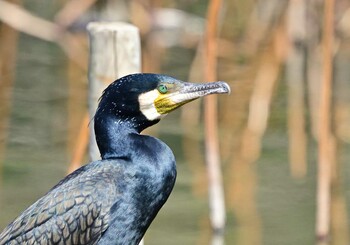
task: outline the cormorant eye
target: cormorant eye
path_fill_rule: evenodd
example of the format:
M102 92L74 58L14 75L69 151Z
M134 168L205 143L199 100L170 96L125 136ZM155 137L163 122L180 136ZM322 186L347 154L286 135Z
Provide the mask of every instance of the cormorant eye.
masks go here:
M166 85L162 84L158 86L158 91L163 94L167 93L168 89Z

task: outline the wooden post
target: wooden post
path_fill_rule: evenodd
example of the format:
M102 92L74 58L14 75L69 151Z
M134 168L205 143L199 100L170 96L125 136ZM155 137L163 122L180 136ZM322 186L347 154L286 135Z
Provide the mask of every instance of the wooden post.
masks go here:
M331 107L333 60L334 11L334 0L325 0L324 3L323 44L322 42L323 50L323 61L322 78L319 111L319 131L318 174L317 199L317 210L316 217L317 221L316 226L316 233L319 244L330 244L330 220L331 178L332 169L334 166L334 158L332 157L333 137L331 130Z
M90 44L90 53L88 77L89 77L89 93L88 97L90 118L92 118L97 108L99 98L108 84L121 77L129 74L141 72L141 53L139 32L137 28L131 24L116 22L103 22L99 23L95 22L89 24L87 28L88 29ZM90 127L90 140L89 149L90 157L93 161L101 158L96 143L93 124L91 120Z
M291 174L293 177L300 178L305 176L307 171L306 153L307 143L307 139L305 129L305 121L304 112L305 105L304 96L305 72L304 68L306 63L305 60L305 50L304 48L306 31L305 27L306 17L306 4L304 0L294 0L289 2L289 7L287 13L287 17L288 39L290 44L289 51L286 62L286 78L288 86L288 129L289 151L289 157Z
M17 53L17 48L18 32L13 28L3 23L0 26L0 71L0 110L0 188L2 183L2 177L3 161L5 157L6 144L7 140L7 135L11 112L11 103L12 89L15 78L16 61ZM15 0L10 1L19 4L23 2Z
M220 157L218 137L217 110L217 98L214 96L204 98L205 132L205 140L206 158L209 181L209 192L210 220L214 233L212 239L212 244L223 244L223 239L222 235L225 227L226 218L224 196L222 176L220 164ZM204 45L205 51L205 78L209 81L213 81L217 80L217 76L216 72L217 66L217 43L216 41L217 37L218 17L220 9L222 3L221 0L211 0L209 3L207 18L206 36Z

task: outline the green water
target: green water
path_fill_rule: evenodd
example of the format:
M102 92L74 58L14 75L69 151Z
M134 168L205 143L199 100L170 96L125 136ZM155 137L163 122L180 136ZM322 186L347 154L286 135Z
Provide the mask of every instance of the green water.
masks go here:
M16 66L16 79L13 87L12 106L9 122L7 143L3 165L0 206L0 230L4 227L29 205L43 195L65 175L70 157L66 149L67 121L67 80L64 55L57 46L22 34L19 40L18 60ZM255 202L257 209L256 217L246 223L240 223L237 214L229 207L227 211L227 226L225 234L225 244L245 245L241 230L248 229L248 236L255 236L254 232L249 232L250 222L259 221L261 244L274 245L314 244L316 170L316 149L313 141L309 140L309 163L307 176L301 180L296 180L290 177L288 162L288 144L285 129L285 118L284 87L281 86L272 108L270 124L263 141L262 155L253 167L257 175ZM210 244L209 211L206 195L194 195L192 185L194 176L180 146L183 132L179 126L179 112L164 119L158 127L160 137L173 149L178 161L178 179L173 193L152 224L145 238L146 244ZM175 50L176 56L170 57L164 67L166 73L185 79L192 56L185 50ZM345 191L344 196L348 204L350 200L349 181L350 173L345 163L341 171ZM349 159L347 148L343 148L340 160L344 163ZM225 183L229 183L231 176L225 171L224 176ZM226 193L230 193L230 186L226 185ZM183 62L179 62L179 57L185 57ZM346 206L349 214L349 205Z

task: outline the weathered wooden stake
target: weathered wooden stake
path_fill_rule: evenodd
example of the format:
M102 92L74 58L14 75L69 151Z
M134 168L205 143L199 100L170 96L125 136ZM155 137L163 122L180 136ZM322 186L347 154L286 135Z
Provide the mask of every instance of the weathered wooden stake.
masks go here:
M217 120L218 116L217 107L217 98L213 96L204 98L205 132L205 139L206 159L208 171L209 187L208 193L209 191L210 220L213 231L212 244L223 244L223 231L225 227L226 217L223 186L222 175L220 165L220 157L218 137L218 125ZM216 72L217 68L217 41L216 43L218 28L218 18L222 1L220 0L210 0L207 15L207 22L205 42L204 46L205 50L205 78L209 81L213 81L217 80L217 76Z
M0 188L2 183L2 175L3 161L5 157L8 129L10 118L11 113L11 109L12 93L13 83L15 79L16 60L17 54L17 49L18 31L11 27L3 23L0 26L0 38L1 36L0 45ZM23 4L18 0L12 2L19 4Z
M290 44L289 51L286 62L286 78L288 86L288 129L289 151L289 156L291 175L297 178L301 178L305 176L307 171L307 138L305 130L306 126L305 117L305 103L304 99L305 83L305 70L306 59L304 47L306 35L306 28L305 24L306 20L306 2L303 0L294 0L289 2L289 7L287 13L287 17L288 39Z
M97 108L99 98L104 90L110 83L119 78L128 74L137 73L141 71L141 57L140 38L138 29L134 26L130 24L117 22L93 22L88 25L87 29L88 29L90 44L90 53L88 77L89 77L89 93L88 97L90 118L92 118ZM97 147L94 132L93 121L90 122L90 139L89 152L91 160L96 160L100 158L99 151Z
M330 219L331 179L332 168L334 168L334 161L332 149L334 140L331 130L331 106L332 84L333 62L334 15L334 0L325 0L324 3L323 44L322 42L323 50L322 56L323 58L323 63L319 112L319 134L318 171L317 202L316 225L316 234L319 244L330 244Z

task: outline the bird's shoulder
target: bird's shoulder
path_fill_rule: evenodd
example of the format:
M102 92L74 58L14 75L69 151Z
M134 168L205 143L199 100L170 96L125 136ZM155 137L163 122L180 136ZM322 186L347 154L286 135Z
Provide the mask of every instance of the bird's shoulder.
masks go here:
M156 163L156 162L161 163L165 167L167 163L171 164L175 163L175 158L173 153L169 146L162 141L155 137L147 135L132 135L133 149L134 157L134 161L138 161L139 156L144 161L148 161Z
M117 198L118 192L115 182L119 175L123 171L121 166L116 165L109 161L98 161L86 165L72 173L62 180L45 195L27 209L4 230L0 237L0 244L20 244L24 242L28 244L40 243L40 241L50 241L53 243L59 243L62 239L67 243L78 244L86 244L87 241L97 241L101 235L108 227L109 215L109 210L113 202Z

